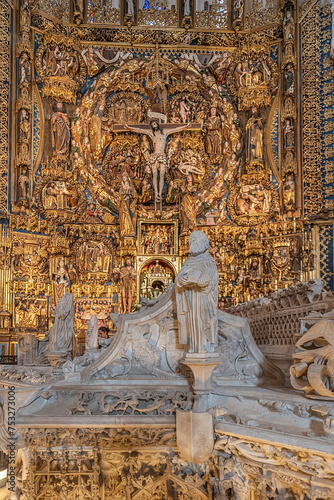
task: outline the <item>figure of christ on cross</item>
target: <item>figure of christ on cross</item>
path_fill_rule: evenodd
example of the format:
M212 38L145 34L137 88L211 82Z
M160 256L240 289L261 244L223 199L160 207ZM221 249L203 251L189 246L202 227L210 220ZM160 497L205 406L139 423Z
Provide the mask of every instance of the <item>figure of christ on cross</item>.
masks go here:
M168 168L168 160L165 151L168 135L188 129L198 130L198 124L177 125L170 129L168 124L160 124L157 119L151 119L149 126L145 125L140 125L136 127L125 125L125 129L136 133L148 135L151 139L153 143L153 152L150 157L150 168L152 175L156 202L161 202L165 174Z

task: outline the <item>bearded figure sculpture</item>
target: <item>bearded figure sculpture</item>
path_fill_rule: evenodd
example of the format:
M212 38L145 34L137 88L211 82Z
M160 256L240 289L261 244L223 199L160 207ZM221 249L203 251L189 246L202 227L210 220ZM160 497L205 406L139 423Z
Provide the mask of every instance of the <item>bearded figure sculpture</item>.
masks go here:
M177 276L175 282L175 289L177 309L177 316L179 324L179 339L180 343L189 345L189 353L206 353L213 352L217 344L218 330L218 286L219 278L216 263L214 259L209 252L209 241L206 235L200 231L194 231L189 238L189 256Z

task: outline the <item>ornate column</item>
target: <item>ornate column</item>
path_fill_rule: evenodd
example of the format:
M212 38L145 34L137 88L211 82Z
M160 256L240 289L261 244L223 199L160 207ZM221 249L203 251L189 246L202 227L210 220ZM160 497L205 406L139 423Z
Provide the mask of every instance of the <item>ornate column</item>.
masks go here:
M1 28L0 35L0 48L1 52L0 67L0 217L2 217L7 213L8 207L8 180L9 158L9 131L10 87L11 63L11 31L12 9L10 4L4 0L0 1L0 24Z
M24 0L20 8L18 36L18 41L16 53L17 62L17 88L16 115L16 133L17 145L15 163L15 187L14 198L17 211L23 210L28 207L29 203L31 186L32 152L31 148L32 128L32 112L33 114L31 75L32 73L32 58L33 54L31 45L30 30L30 24L31 20L28 2Z
M332 0L331 3L332 22L332 30L331 47L331 57L334 58L334 0Z
M296 30L295 23L295 16L296 6L290 2L283 4L283 38L282 61L282 93L283 97L281 118L282 144L282 156L283 160L282 173L282 192L284 213L286 217L291 217L296 216L295 212L297 207L296 201L296 182L298 174L298 169L296 157L296 126L297 120L296 97L296 65L297 63L295 53L295 34Z
M11 316L10 312L10 298L9 285L11 277L11 270L10 261L12 233L6 226L1 226L0 229L0 331L2 330L8 333L10 325L10 320Z

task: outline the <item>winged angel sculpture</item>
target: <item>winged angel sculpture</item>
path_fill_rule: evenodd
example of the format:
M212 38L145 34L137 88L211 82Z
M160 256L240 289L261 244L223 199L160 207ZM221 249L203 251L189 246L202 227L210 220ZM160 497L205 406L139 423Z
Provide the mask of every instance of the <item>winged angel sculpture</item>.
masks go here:
M334 398L334 326L332 322L328 320L324 320L317 323L308 330L299 340L295 346L301 351L293 354L293 358L296 360L294 365L290 367L291 380L292 386L296 389L304 391L307 396L315 398L319 396L323 398L330 399Z

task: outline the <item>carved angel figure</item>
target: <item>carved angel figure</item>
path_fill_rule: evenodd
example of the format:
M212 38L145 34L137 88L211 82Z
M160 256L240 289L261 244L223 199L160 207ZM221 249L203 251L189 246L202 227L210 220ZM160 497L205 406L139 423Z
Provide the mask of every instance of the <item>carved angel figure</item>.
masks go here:
M334 387L334 326L332 322L328 320L323 320L312 326L299 340L295 346L302 352L293 353L293 357L297 362L290 368L291 380L291 384L295 389L302 390L307 394L314 393L327 398L334 398L333 385Z

